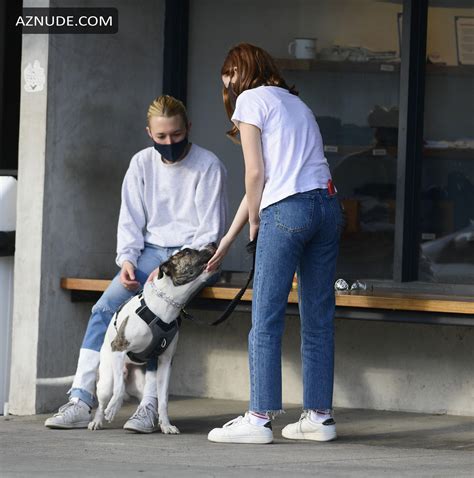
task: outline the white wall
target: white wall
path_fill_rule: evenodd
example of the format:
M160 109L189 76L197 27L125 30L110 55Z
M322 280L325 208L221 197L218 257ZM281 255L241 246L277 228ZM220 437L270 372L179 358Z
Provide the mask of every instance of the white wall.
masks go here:
M13 300L14 257L10 256L0 257L0 370L0 414L8 414L9 376L10 378L11 354L11 339ZM12 177L0 177L0 232L15 231L16 226L17 180Z

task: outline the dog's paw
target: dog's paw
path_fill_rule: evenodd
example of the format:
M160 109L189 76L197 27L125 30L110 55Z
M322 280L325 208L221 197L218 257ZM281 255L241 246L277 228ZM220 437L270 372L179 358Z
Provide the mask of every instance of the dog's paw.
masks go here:
M177 427L170 424L160 424L160 427L163 434L180 434L180 432L178 428Z
M107 407L104 413L105 418L109 423L113 421L113 420L117 414L121 407L121 402L111 402Z
M96 420L98 421L94 420L88 424L88 429L92 431L94 431L102 429L103 427L102 421Z

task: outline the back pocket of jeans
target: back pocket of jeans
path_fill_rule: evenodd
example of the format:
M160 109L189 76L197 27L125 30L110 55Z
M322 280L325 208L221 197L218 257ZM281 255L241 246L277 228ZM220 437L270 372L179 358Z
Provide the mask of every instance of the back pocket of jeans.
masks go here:
M314 198L298 198L298 196L291 196L275 204L275 221L277 226L289 232L301 232L307 230L311 226L314 210Z

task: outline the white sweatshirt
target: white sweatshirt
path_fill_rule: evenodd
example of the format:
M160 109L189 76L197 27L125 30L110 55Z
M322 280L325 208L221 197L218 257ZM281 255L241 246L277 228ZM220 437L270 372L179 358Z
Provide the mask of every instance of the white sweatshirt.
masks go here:
M225 232L227 217L226 168L212 152L193 144L185 158L177 163L165 164L154 147L147 148L134 155L124 179L122 189L122 200L118 224L116 264L120 267L126 259L137 268L137 260L146 243L164 247L174 247L178 249L186 247L197 249L211 242L218 242Z

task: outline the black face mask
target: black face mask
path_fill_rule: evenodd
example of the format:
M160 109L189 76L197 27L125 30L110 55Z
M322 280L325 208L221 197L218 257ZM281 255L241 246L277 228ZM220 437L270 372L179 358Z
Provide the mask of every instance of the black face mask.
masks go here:
M161 156L167 160L172 162L176 162L180 159L186 148L189 143L187 136L181 141L176 143L170 144L161 144L154 142L154 148Z

